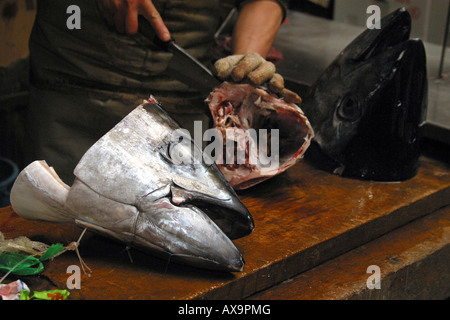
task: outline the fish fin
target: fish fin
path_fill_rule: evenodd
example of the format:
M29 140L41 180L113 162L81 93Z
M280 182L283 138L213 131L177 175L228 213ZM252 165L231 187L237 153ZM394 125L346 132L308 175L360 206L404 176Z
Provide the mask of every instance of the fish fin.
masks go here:
M19 215L27 219L45 221L66 224L73 224L74 220L70 211L65 208L65 203L70 187L61 180L51 166L50 168L44 160L39 161L34 161L21 171L14 183L10 195L10 199L13 210Z

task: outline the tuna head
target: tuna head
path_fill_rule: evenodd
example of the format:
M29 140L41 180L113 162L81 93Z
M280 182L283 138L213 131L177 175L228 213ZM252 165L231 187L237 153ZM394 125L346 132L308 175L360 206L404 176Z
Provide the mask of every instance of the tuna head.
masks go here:
M118 233L119 237L130 234L130 239L123 239L145 249L149 248L170 254L173 258L201 266L234 271L241 270L243 266L243 258L230 240L250 234L254 227L251 215L215 165L208 165L203 161L199 147L195 145L189 135L176 124L157 103L147 103L138 107L88 150L79 163L74 172L81 190L88 188L105 198L132 207L136 213L132 224L125 222L125 233ZM78 194L71 205L78 206L81 198Z
M145 103L134 110L92 146L83 156L74 171L76 178L71 188L64 185L44 162L36 162L24 170L16 183L14 195L14 209L21 215L27 218L45 220L36 213L36 204L27 205L19 200L19 193L32 195L40 201L48 204L42 211L56 211L51 220L58 223L57 215L61 215L60 222L65 223L71 219L75 224L114 238L129 245L167 257L172 261L177 261L204 268L231 271L241 271L244 265L243 257L231 240L250 234L254 227L252 216L215 165L210 165L193 158L200 150L156 102ZM44 199L49 193L53 199Z
M315 132L315 141L309 151L321 157L307 156L325 164L336 173L345 176L370 180L395 181L411 178L417 172L420 138L420 125L425 114L427 99L426 56L423 44L420 40L410 40L411 19L409 13L404 9L400 9L381 19L381 29L367 29L345 48L312 86L302 106Z

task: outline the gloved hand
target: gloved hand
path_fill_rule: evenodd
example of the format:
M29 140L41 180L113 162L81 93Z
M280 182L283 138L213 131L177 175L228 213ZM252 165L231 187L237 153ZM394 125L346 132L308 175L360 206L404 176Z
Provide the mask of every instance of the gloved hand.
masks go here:
M274 64L266 60L260 55L257 53L249 53L245 55L233 55L220 59L215 63L215 67L217 75L221 80L229 80L230 78L235 82L239 82L247 78L252 83L256 85L261 85L268 82L268 88L282 97L289 103L300 103L301 99L297 94L285 88L284 87L284 80L282 76L276 72L276 68Z

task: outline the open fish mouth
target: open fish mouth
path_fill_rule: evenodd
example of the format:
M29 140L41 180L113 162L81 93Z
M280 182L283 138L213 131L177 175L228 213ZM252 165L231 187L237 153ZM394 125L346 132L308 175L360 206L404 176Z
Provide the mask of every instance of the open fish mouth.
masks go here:
M36 161L27 166L19 175L11 191L11 201L14 211L25 218L68 224L74 224L120 241L128 245L165 257L170 257L170 261L183 263L202 268L235 272L244 269L244 258L231 240L250 234L254 228L253 220L248 210L215 165L195 162L177 163L166 150L185 150L174 145L181 141L172 139L173 132L180 128L157 103L145 103L135 109L99 140L86 152L74 170L75 180L70 187L60 180L55 171L44 161ZM190 139L188 143L199 149Z
M295 164L297 160L301 158L308 147L314 133L308 120L299 107L272 95L266 89L248 84L233 84L225 82L210 94L206 101L210 109L214 122L214 128L221 134L219 135L223 140L223 150L216 159L217 165L235 190L248 188L268 179L286 170Z
M254 230L254 222L252 217L248 210L239 199L237 195L233 192L231 197L223 199L219 199L215 197L184 189L174 185L171 189L171 202L174 203L174 198L178 206L189 206L194 207L206 214L230 239L237 239L248 235Z

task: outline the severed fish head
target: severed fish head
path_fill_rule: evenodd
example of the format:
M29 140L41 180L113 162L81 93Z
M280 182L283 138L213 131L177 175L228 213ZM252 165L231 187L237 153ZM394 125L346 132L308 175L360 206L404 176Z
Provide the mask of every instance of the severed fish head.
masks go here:
M388 181L406 180L417 173L421 132L420 127L426 113L427 94L426 54L422 40L410 39L411 17L405 9L400 9L382 18L380 29L367 29L350 43L316 81L305 98L302 106L315 131L315 138L308 154L316 152L312 158L337 174L344 176L369 180Z
M314 133L308 120L300 108L296 105L285 101L270 93L264 87L258 87L248 84L234 84L225 82L209 94L206 101L213 117L216 134L214 144L220 146L217 150L215 157L217 165L231 184L235 190L246 189L285 171L292 166L301 158L308 147Z
M251 233L254 227L252 216L213 162L209 164L194 157L202 153L186 133L167 114L156 101L139 106L94 144L83 156L74 171L76 178L70 189L66 185L56 200L45 199L43 183L32 188L41 188L41 192L27 192L43 196L40 201L59 205L67 212L63 222L67 222L67 215L78 225L111 237L138 248L171 257L171 261L177 261L205 268L232 271L242 271L244 264L243 257L230 239L240 238ZM37 169L55 185L56 175L44 162L38 162L22 172L12 193L13 207L19 214L29 218L28 210L20 200L19 192L26 196L28 185L37 179L30 179L30 172Z

